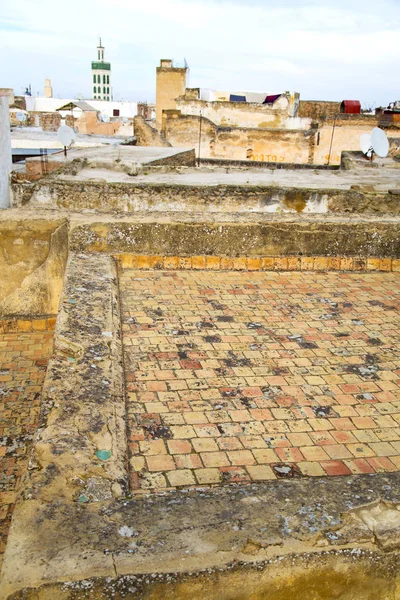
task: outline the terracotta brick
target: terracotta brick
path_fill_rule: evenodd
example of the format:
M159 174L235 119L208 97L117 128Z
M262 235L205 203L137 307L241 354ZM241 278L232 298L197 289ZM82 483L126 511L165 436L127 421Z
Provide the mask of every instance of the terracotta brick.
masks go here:
M172 456L165 454L167 455L155 456L150 456L146 457L146 460L149 471L167 471L176 469L174 461Z
M272 257L263 257L261 260L261 266L262 270L269 271L275 270L274 269L274 258Z
M301 473L305 476L317 477L320 476L325 476L326 472L324 470L318 462L310 462L305 461L297 463Z
M368 463L366 459L360 459L346 460L343 460L345 464L353 474L360 474L373 473L374 471L373 467Z
M367 258L367 270L370 271L379 271L380 267L380 259L378 258Z
M354 270L354 261L353 257L342 257L341 260L341 270L344 271L350 271Z
M216 468L204 468L202 469L196 469L195 475L199 484L215 484L220 482L221 478L220 471Z
M328 268L328 258L326 257L315 257L314 262L314 270L317 271L326 271Z
M218 451L218 447L215 440L211 438L196 438L191 441L196 452L213 452Z
M261 259L259 258L248 258L247 261L247 266L248 270L253 271L253 270L257 271L261 269Z
M372 466L375 472L392 472L397 471L398 467L387 457L372 457L367 459L368 463Z
M171 454L187 454L192 452L192 446L190 442L186 440L168 440L167 443L168 449Z
M239 450L237 451L228 451L227 454L230 461L232 465L238 466L242 465L246 466L251 465L255 465L256 461L251 451L247 450Z
M225 452L221 451L217 452L206 452L201 454L201 458L203 462L205 467L221 467L231 465Z
M400 259L392 259L392 271L395 272L400 272Z
M233 258L223 257L222 256L220 266L221 270L233 270L234 264L234 260ZM219 478L219 474L218 472L218 476Z
M216 256L207 256L205 257L206 261L205 268L211 270L219 270L220 268L220 257Z
M137 268L140 269L147 269L151 268L152 265L151 260L152 257L147 255L141 255L137 256Z
M173 471L168 473L167 476L169 483L172 487L179 487L196 484L196 480L193 474L190 470L184 470L178 469L180 470Z
M24 332L30 332L32 329L32 324L31 320L17 320L17 327L19 331Z
M185 257L181 256L179 257L178 258L178 267L179 269L188 270L192 268L192 258L190 257Z
M274 259L274 270L279 271L286 271L288 266L288 261L287 257L278 257Z
M195 269L204 269L206 265L206 257L204 256L192 256L192 268Z
M175 462L178 469L193 469L202 468L203 466L202 462L198 454L183 454L181 455L174 455Z
M388 272L392 270L392 259L390 258L381 258L379 262L379 270L381 271Z
M320 463L322 468L326 471L327 474L332 476L347 475L351 474L351 471L345 463L339 460L325 461Z
M295 256L293 257L287 257L287 270L292 271L300 271L301 269L301 261L300 257Z
M246 270L247 266L247 261L246 257L237 257L233 259L233 269L236 270Z
M47 327L47 323L46 319L32 319L32 327L33 331L46 331Z
M165 256L163 260L163 265L165 269L177 269L179 265L179 257L175 256Z
M256 465L254 466L246 466L247 470L250 476L253 481L264 481L276 479L276 476L270 466L264 465Z
M302 256L301 259L301 270L304 271L313 271L314 269L314 257L306 257Z
M328 260L328 270L331 271L340 271L341 267L341 261L340 257L329 257Z

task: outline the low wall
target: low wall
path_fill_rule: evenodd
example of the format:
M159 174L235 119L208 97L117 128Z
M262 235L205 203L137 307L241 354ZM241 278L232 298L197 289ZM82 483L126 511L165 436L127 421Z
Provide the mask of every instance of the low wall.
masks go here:
M6 221L0 222L0 276L2 283L0 291L0 318L20 317L20 319L57 314L62 287L65 267L68 251L68 226L66 222L26 221ZM24 330L24 325L9 325L5 328L11 329L16 327L20 330ZM39 323L36 328L44 327L43 323ZM31 324L31 329L36 330L35 326ZM26 331L30 330L27 325Z
M383 193L363 193L353 190L286 188L232 185L194 186L155 184L108 183L84 181L60 181L48 179L30 183L22 182L12 184L14 207L60 208L74 210L94 209L104 212L111 210L121 212L158 211L203 211L207 212L240 213L256 212L261 213L317 213L340 212L382 214L400 214L400 206L394 195Z
M399 224L390 220L371 221L364 219L357 222L343 218L336 218L331 220L301 219L294 217L290 220L279 218L253 221L245 220L222 222L220 218L208 221L197 216L192 219L180 220L174 215L174 221L162 222L156 217L143 221L132 220L99 222L71 225L70 248L76 252L97 252L115 254L149 255L153 257L208 257L257 259L275 257L345 257L369 259L374 258L395 260L400 259ZM392 263L387 264L370 263L370 269L392 271ZM353 270L354 264L342 262L343 270ZM241 261L241 268L248 269L248 263ZM179 265L174 258L171 265ZM208 264L203 260L203 268Z
M171 144L155 129L148 124L142 116L136 116L134 119L134 131L137 141L136 145L139 146L167 147L171 147Z

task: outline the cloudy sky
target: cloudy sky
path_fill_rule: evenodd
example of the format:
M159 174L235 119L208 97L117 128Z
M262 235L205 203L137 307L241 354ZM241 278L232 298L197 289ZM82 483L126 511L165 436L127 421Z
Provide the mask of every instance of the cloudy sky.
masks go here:
M97 36L101 34L106 51L106 59L112 63L114 98L155 101L155 70L160 58L186 59L190 67L189 86L219 89L278 92L286 90L298 91L303 99L338 100L359 98L363 106L384 105L400 98L400 0L274 0L70 0L66 3L56 3L52 0L1 0L0 5L0 87L13 87L18 94L31 82L33 94L43 94L44 77L51 77L55 97L74 97L80 93L89 98L91 88L90 61L96 59Z

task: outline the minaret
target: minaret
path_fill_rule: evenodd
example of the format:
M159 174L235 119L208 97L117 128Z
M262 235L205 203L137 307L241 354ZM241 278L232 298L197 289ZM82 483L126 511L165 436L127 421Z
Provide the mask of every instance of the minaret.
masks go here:
M99 38L99 44L97 48L97 61L92 61L92 81L91 85L92 89L92 98L100 100L112 100L111 75L111 66L109 62L104 62L104 48L102 45L101 38Z
M48 98L52 98L53 96L53 91L51 85L51 80L47 78L46 80L45 78L44 95L44 96Z

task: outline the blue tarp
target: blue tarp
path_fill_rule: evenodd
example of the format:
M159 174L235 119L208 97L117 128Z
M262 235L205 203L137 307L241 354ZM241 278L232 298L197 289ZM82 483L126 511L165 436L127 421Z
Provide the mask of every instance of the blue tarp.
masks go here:
M244 96L235 95L231 94L230 97L230 101L233 102L246 102L246 97Z

